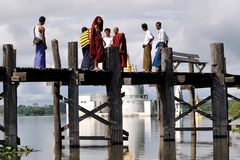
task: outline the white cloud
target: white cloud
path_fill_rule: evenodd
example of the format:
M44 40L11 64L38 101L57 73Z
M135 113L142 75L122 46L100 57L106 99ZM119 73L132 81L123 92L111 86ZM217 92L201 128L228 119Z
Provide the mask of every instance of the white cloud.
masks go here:
M104 19L104 27L110 27L119 26L120 30L126 34L128 45L128 50L133 64L137 65L139 70L142 70L142 52L141 44L145 33L141 30L140 24L144 22L148 23L152 32L156 35L155 22L161 21L170 38L169 45L176 51L191 53L198 53L204 62L208 60L209 64L205 72L209 72L211 63L209 49L209 44L215 42L224 42L225 46L225 52L228 66L227 70L232 73L238 73L238 61L240 58L239 50L240 32L238 16L240 12L238 8L240 2L236 0L203 0L199 1L191 0L170 0L166 1L162 0L135 0L129 1L125 0L119 1L106 0L102 1L91 0L85 1L74 0L70 1L56 0L42 0L40 4L31 0L16 0L6 1L0 0L1 4L0 8L1 12L6 14L0 14L0 45L7 43L13 43L15 48L17 48L17 65L20 67L24 66L29 67L33 66L34 48L32 45L32 32L33 26L37 23L39 15L44 15L47 17L46 26L47 39L48 43L47 58L47 66L52 67L51 39L59 39L60 52L62 60L62 66L67 68L67 43L70 41L78 41L81 27L85 26L90 27L93 20L96 15L101 15ZM49 87L40 87L45 89L38 92L39 86L29 87L25 84L19 92L32 97L31 101L39 100L40 101L45 101L49 99L50 91ZM95 91L90 89L85 88L79 91L82 92ZM79 47L79 63L81 59L81 50ZM155 54L153 49L152 55Z

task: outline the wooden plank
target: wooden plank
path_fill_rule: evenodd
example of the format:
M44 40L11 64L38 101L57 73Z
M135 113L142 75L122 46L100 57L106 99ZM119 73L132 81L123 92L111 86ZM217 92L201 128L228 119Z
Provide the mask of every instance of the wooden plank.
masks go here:
M79 139L82 140L110 140L111 138L107 136L79 136ZM73 139L68 136L61 136L61 139L66 140L70 140ZM123 140L126 141L128 140L128 137L123 137Z
M212 96L213 124L213 128L214 128L213 132L213 136L216 137L227 137L228 135L228 128L227 130L228 122L228 109L227 92L227 88L225 82L225 72L226 70L225 65L224 50L223 43L214 43L210 45L211 50L212 66L212 72L214 73L212 79L212 83L211 92Z
M64 85L68 84L69 78L71 75L71 70L67 69L60 69L48 68L44 69L30 68L16 68L14 74L16 76L16 80L13 79L13 81L22 82L46 82L61 81ZM205 88L211 86L210 82L212 78L212 73L196 73L178 72L174 72L172 78L171 82L175 85L194 85L195 88ZM131 78L131 85L150 84L156 84L163 79L163 73L151 72L152 73L136 72L122 72L121 75L122 78ZM102 71L98 72L78 70L78 74L76 76L80 74L84 74L84 80L77 85L104 85L109 83L110 77L110 71ZM227 83L228 86L235 86L240 85L240 76L234 75L236 81L233 83ZM180 77L184 77L184 81ZM21 75L22 72L22 77Z
M123 135L127 136L128 137L129 136L129 132L128 132L124 130L123 131Z
M183 63L181 62L192 63L197 63L201 62L197 59L191 59L187 58L177 57L174 56L173 58L173 62L179 62Z
M109 98L110 107L109 114L109 120L112 122L109 127L109 137L111 137L111 139L109 143L114 145L117 144L123 144L123 131L122 112L122 108L121 89L122 85L121 78L120 56L119 55L119 47L110 47L112 48L107 48L106 55L106 60L105 69L109 70L111 73L109 84L105 87L107 87L107 91Z
M174 100L178 102L183 104L184 105L185 105L189 108L193 108L191 107L193 106L183 100L177 97L174 97Z
M13 50L13 45L9 44L5 44L4 46L3 44L3 64L5 68L6 66L6 73L4 77L3 86L3 90L7 92L5 93L4 98L4 118L5 136L5 140L6 144L13 147L13 148L17 148L17 132L18 128L17 119L17 85L14 83L12 83L11 78L13 71L16 66L16 55Z
M0 124L0 131L5 132L5 127L4 126Z
M177 52L173 51L173 55L185 57L199 58L200 58L198 54L194 54L186 53Z
M164 74L163 77L163 81L159 81L158 85L157 86L158 98L159 104L160 110L159 108L160 114L160 128L161 134L160 136L166 141L176 140L175 139L175 112L174 93L174 85L172 82L173 72L173 68L172 49L170 48L163 48L161 53L162 58L162 62L163 62L161 67Z
M68 93L69 105L68 109L69 125L69 136L71 137L70 142L70 146L71 148L80 146L79 137L79 120L78 122L79 115L78 106L79 100L78 95L79 97L78 82L77 84L78 77L76 73L78 66L78 47L77 42L69 42L68 45L68 66L72 71L69 82L68 89Z
M203 116L211 120L213 120L213 119L212 115L198 109L196 109L196 113L197 112Z
M230 94L227 94L228 97L236 101L240 102L240 99Z
M53 104L54 122L54 129L55 145L55 149L60 149L62 148L61 131L61 125L60 108L60 98L59 100L60 94L60 82L54 82L52 86L53 96ZM60 58L59 51L58 41L56 40L52 40L51 42L52 46L52 50L53 54L54 64L56 69L60 69L61 67L61 62Z
M175 128L176 131L212 131L213 129L213 127L192 127L194 128L190 127L185 127L183 128Z
M110 105L108 104L110 103L106 102L104 103L90 111L80 106L79 107L80 111L81 111L86 114L82 115L84 116L79 117L79 122L85 119L90 116L93 118L94 118L100 122L106 125L110 125L110 122L99 116L95 114L95 113L104 108ZM69 124L66 125L61 128L61 132L65 131L65 130L69 129ZM64 102L69 103L69 99L66 99L68 98L61 96L63 95L60 95L60 99L66 101Z
M209 96L207 97L201 101L197 104L196 103L196 108L198 108L210 100L211 100L211 96Z
M110 103L106 102L104 103L96 108L95 108L91 111L88 110L83 107L79 106L79 110L85 113L86 114L80 117L79 118L79 122L87 118L87 117L91 117L94 118L100 122L106 125L110 125L110 122L99 116L95 114L95 113L108 106L110 105L108 104Z
M192 110L194 109L190 108L188 110L181 114L177 117L176 116L175 121L177 121L189 114L191 111L192 113Z

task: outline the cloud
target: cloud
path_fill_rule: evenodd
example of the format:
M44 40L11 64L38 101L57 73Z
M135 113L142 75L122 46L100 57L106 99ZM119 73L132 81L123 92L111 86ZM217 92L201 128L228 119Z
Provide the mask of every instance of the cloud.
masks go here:
M91 0L85 1L74 0L68 1L50 0L42 0L40 4L30 0L12 0L3 2L0 7L1 13L6 13L0 15L1 22L0 23L0 45L7 43L13 43L17 51L17 66L22 67L33 67L34 49L32 42L33 37L32 32L33 28L37 23L39 15L43 15L47 17L46 26L47 39L48 43L47 58L47 67L53 67L53 61L51 47L51 40L55 38L59 40L59 44L63 67L67 67L67 53L67 43L71 41L78 41L81 27L85 26L90 27L93 20L96 15L101 15L104 19L104 27L111 27L119 26L120 30L126 34L128 45L128 49L132 63L138 66L138 70L142 70L142 50L141 45L144 37L144 33L141 29L140 25L144 22L148 23L151 31L156 35L155 22L161 21L170 38L169 44L175 51L199 54L202 60L209 62L205 72L210 72L210 63L211 65L209 44L215 42L224 42L228 68L226 69L231 73L238 73L238 61L240 58L238 41L240 41L240 21L236 20L240 12L238 8L240 2L236 0L230 0L226 1L222 0L203 0L199 1L191 0L170 0L166 1L152 0L133 0L129 1L125 0L119 1L106 0L102 1ZM19 92L32 97L31 101L39 100L43 102L49 100L50 91L49 87L44 87L35 83L34 87L25 84ZM87 88L80 90L80 93L89 93L95 91ZM79 48L79 66L82 57L80 46ZM146 90L151 93L151 88ZM66 94L66 89L62 91ZM152 56L155 54L153 49ZM100 92L105 89L99 89Z

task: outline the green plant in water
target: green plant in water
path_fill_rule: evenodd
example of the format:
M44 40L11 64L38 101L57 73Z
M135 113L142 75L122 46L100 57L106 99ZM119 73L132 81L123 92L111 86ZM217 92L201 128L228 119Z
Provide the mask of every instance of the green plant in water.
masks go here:
M235 132L240 133L240 128L233 128L232 131Z
M2 145L4 146L0 146L0 159L5 160L10 160L15 157L21 157L23 155L27 155L34 151L34 150L26 146L16 149L9 146Z

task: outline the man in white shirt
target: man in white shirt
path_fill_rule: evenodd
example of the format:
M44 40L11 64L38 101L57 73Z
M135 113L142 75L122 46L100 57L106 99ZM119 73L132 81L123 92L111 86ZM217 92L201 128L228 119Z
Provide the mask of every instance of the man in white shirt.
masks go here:
M111 47L113 43L113 39L110 35L111 31L109 28L107 28L103 31L105 32L105 36L103 37L104 43L105 41L104 48Z
M154 38L154 37L150 31L149 32L148 27L146 23L144 23L140 26L142 26L143 31L145 31L145 38L143 43L144 53L143 62L143 66L144 72L151 72L152 67L151 62L152 64L151 54L152 46L152 42Z
M156 24L156 28L158 31L158 42L156 46L156 50L157 48L153 62L152 66L153 64L154 68L155 66L157 70L161 70L161 49L164 47L168 47L168 43L169 39L166 33L162 28L161 26L161 22L157 22Z

